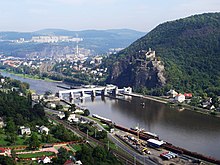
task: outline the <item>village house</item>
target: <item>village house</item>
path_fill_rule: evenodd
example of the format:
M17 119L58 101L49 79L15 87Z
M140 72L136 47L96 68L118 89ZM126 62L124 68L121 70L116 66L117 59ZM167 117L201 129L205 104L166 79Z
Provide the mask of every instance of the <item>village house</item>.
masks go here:
M49 132L49 129L46 127L44 126L40 126L42 127L39 127L39 133L45 133L47 136Z
M166 93L172 98L173 98L177 95L179 94L175 91L176 90L171 89Z
M20 127L20 131L21 135L25 135L23 134L30 135L31 133L31 131L29 127L21 126Z
M38 163L43 163L44 164L51 163L51 159L49 157L45 156L41 157L38 161Z
M1 82L2 84L6 81L5 80L4 78L1 78Z
M185 98L188 99L192 98L192 93L184 93Z
M72 160L68 160L62 165L82 165L82 162L79 160L74 163Z
M32 100L37 101L35 100L39 100L39 96L35 93L31 94L31 96Z
M57 115L59 119L63 119L65 116L65 114L61 112L60 111L58 115L57 113Z
M0 149L0 156L5 156L9 155L10 151L9 149L1 148Z
M67 120L70 122L79 122L79 118L78 117L77 119L75 114L70 114Z
M180 103L181 103L185 101L185 96L183 94L179 93L179 94L175 96L174 100Z

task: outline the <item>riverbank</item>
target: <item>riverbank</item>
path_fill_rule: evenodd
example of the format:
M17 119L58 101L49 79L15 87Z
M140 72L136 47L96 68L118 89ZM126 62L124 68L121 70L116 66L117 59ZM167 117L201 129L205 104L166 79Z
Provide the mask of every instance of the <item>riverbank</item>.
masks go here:
M182 109L186 110L190 110L190 111L202 114L211 116L220 118L220 113L218 112L216 112L209 110L197 107L192 106L187 104L180 104L174 103L170 101L163 98L158 97L154 96L143 95L135 93L131 93L133 94L124 94L126 95L134 97L136 97L150 100L164 104L168 104L175 107L180 107Z
M42 78L37 75L33 76L34 75L24 74L20 74L13 72L11 72L1 69L0 68L0 72L3 72L12 74L23 78L27 78L35 80L43 80L49 82L63 82L61 81L54 80L47 78Z

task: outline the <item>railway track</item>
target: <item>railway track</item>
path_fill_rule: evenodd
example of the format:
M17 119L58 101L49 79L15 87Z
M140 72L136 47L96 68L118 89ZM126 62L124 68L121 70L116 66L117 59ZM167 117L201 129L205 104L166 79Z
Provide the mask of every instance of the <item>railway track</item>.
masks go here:
M51 119L56 121L61 124L68 129L72 131L77 133L78 134L83 137L86 137L87 139L88 140L94 142L99 145L104 146L106 146L106 144L97 140L96 139L92 137L87 135L87 134L72 126L64 121L60 120L53 116L48 114L46 114L47 117ZM113 149L111 149L111 151L116 157L124 162L129 165L134 165L134 164L138 165L142 165L142 163L141 163L137 160L135 160L131 157L126 154L125 154Z

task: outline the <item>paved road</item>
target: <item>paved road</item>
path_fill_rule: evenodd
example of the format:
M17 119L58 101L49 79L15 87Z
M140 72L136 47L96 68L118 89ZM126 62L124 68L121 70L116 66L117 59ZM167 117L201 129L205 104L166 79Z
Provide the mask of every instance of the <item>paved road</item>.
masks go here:
M157 164L150 160L148 156L145 156L138 153L129 148L126 144L123 143L116 137L112 134L108 132L107 133L107 137L127 154L129 154L132 158L133 156L133 160L128 160L128 164L141 164L139 163L146 165L157 165ZM59 123L60 121L63 125L72 130L78 134L80 134L82 136L86 136L86 134L70 126L65 122L60 120ZM91 119L86 117L80 116L81 117L86 120L89 121L96 122L97 124L98 129L105 130L101 125L94 120ZM52 110L47 108L45 108L45 112L48 112L57 114L57 111ZM94 141L94 139L88 138L92 141ZM51 114L50 117L52 117ZM119 154L118 154L119 156L121 155ZM99 140L98 142L100 143Z
M150 160L148 156L142 155L132 150L126 145L123 143L116 137L112 134L110 133L108 133L108 138L119 147L134 158L134 165L136 160L145 165L157 165L157 164Z
M142 155L132 150L126 145L119 140L118 139L118 138L114 136L114 134L107 132L107 137L120 148L123 150L128 154L134 158L134 164L136 164L135 160L136 161L137 161L145 165L157 165L157 164L151 161L148 156ZM82 118L86 120L95 122L96 121L89 118L83 117ZM96 124L99 129L106 130L98 123Z

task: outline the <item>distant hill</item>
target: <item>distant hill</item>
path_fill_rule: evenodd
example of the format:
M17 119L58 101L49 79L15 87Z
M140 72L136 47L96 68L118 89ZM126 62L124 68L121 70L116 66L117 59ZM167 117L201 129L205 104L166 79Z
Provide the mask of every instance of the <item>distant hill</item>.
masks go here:
M184 91L204 93L203 92L220 94L220 13L208 13L204 14L196 15L181 19L164 23L159 25L143 37L139 39L115 56L111 56L105 65L111 64L110 74L107 81L113 83L123 86L124 85L131 85L141 90L146 90L150 93L155 90L150 89L153 87L157 89L155 94L162 93L171 88L184 92ZM151 48L156 51L156 55L161 59L165 67L166 85L159 83L157 75L153 75L155 81L153 86L148 84L149 79L145 79L145 81L136 81L136 79L148 74L134 64L134 60L141 57L139 51L144 50ZM143 75L139 73L143 71Z
M76 31L72 31L60 29L44 29L39 31L31 32L0 32L0 40L5 41L0 43L0 52L10 55L24 56L31 53L31 49L36 50L36 54L40 54L46 50L47 50L47 53L50 53L50 49L52 49L51 52L54 52L53 45L56 47L58 46L59 50L66 49L67 45L69 50L76 46L75 43L66 43L46 44L36 44L30 43L18 44L9 42L6 40L17 40L23 38L26 40L30 40L33 36L46 35L60 35L83 38L83 41L79 43L79 46L84 48L91 49L94 54L100 54L105 53L111 48L124 48L126 47L139 38L146 34L146 33L128 29L122 29L100 30L92 30ZM30 48L27 47L32 47Z

